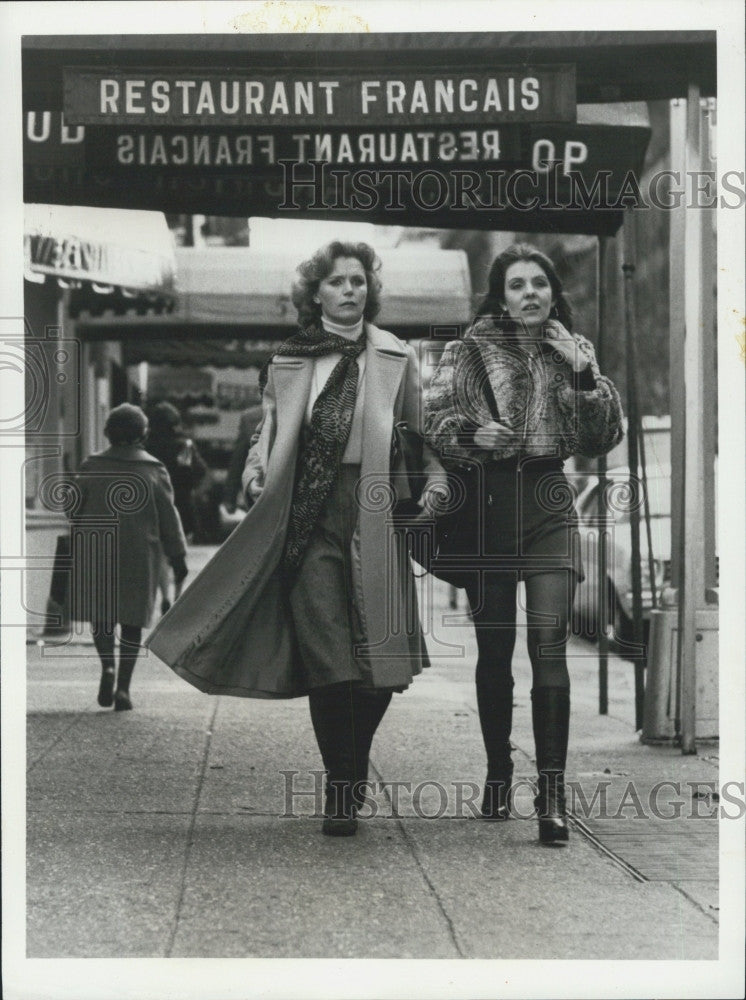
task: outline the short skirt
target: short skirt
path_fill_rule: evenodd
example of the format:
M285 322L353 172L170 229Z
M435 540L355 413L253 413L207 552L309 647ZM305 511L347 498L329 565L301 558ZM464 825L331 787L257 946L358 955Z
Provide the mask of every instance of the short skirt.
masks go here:
M354 655L354 646L365 642L354 592L352 565L352 541L357 526L359 507L356 490L360 475L360 465L343 463L336 483L311 536L300 566L289 582L289 602L306 686L310 689L353 680L372 687L370 664L366 657Z
M555 570L571 570L581 582L584 574L580 553L574 493L564 473L562 459L540 456L523 456L487 463L484 467L483 526L482 552L495 569L518 571L521 579Z

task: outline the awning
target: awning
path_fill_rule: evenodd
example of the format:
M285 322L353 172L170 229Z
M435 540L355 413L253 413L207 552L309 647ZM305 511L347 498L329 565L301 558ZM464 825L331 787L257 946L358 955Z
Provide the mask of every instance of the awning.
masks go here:
M77 306L72 313L86 307L94 311L112 308L116 311L126 311L131 308L169 308L173 303L173 290L176 267L173 239L162 212L38 204L26 204L25 210L24 256L25 278L36 283L55 278L62 287L73 289Z
M278 341L259 341L223 338L197 339L176 337L125 341L122 346L123 363L128 366L146 362L152 365L188 366L193 369L206 367L247 369L252 367L260 368L276 348Z
M294 328L297 320L290 293L299 256L290 249L286 254L271 253L243 247L208 247L204 248L177 248L177 302L172 314L139 320L134 315L107 325L112 334L124 337L146 325L151 336L165 338L172 329L182 341L199 328L199 336L204 336L205 326L262 329ZM375 321L384 327L416 327L424 336L433 325L445 326L468 322L471 312L471 285L467 257L464 251L406 247L377 250L381 260L382 308Z

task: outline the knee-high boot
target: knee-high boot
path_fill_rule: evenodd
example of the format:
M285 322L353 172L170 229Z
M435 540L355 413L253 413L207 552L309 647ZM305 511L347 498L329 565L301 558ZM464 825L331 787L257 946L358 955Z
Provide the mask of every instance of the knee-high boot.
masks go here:
M564 783L569 730L570 698L568 688L540 687L532 690L532 715L538 776L538 792L535 802L539 824L539 837L542 843L551 844L562 843L568 841L568 825L566 815L565 782Z
M312 690L309 694L309 704L312 723L326 772L324 819L322 829L325 834L333 836L349 836L354 834L357 828L356 809L352 793L357 773L352 692L350 684L336 684Z
M376 691L355 686L353 690L355 757L355 786L353 791L355 804L359 809L365 801L366 784L368 780L370 750L375 733L387 710L392 698L392 692L384 690Z
M510 738L512 727L514 681L512 677L500 678L491 677L488 684L482 683L477 685L477 697L480 721L487 757L488 768L481 810L482 817L491 820L507 820L510 815L510 801L513 770Z

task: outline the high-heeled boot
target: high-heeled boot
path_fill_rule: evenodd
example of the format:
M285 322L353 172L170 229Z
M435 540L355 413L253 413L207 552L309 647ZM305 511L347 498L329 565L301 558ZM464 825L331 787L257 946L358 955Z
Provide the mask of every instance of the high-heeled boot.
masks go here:
M570 698L568 688L541 687L532 690L532 715L538 776L538 792L535 803L539 825L539 840L545 844L561 844L569 840L565 790L565 770L569 731Z
M375 733L387 710L392 698L392 691L372 690L355 686L352 693L354 709L355 771L355 783L353 791L353 801L358 809L362 808L366 800L370 787L368 783L370 750Z
M350 836L356 833L358 822L356 816L357 808L353 799L353 789L356 779L356 769L352 698L349 684L338 684L312 690L309 694L309 705L313 727L326 772L324 818L321 831L327 836Z
M512 791L513 766L511 755L510 735L512 730L513 698L514 679L510 678L491 678L488 685L478 685L478 702L480 721L487 757L488 768L480 813L485 820L502 821L510 818Z

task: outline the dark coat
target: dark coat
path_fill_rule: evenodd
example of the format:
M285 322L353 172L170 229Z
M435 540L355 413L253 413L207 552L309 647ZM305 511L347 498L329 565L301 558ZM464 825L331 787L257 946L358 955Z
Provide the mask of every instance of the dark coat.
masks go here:
M163 464L147 452L137 446L113 446L86 459L73 479L78 501L70 512L74 563L72 612L75 621L103 620L143 628L150 624L155 602L161 553L172 559L186 554L186 543L168 474Z
M147 451L158 459L165 466L170 478L174 494L174 503L180 515L185 533L190 533L195 530L194 489L203 481L209 470L193 440L188 437L180 430L157 435L151 433L146 444Z
M262 406L259 404L246 410L241 414L238 431L224 485L223 494L223 499L226 504L234 505L242 488L242 477L254 433L262 418Z
M290 697L304 694L292 622L284 588L281 561L295 477L298 446L314 370L313 358L276 356L271 364L263 399L263 417L248 457L244 482L259 476L264 489L241 523L149 637L148 647L190 683L206 692L258 697ZM403 419L419 430L421 405L419 370L414 350L389 333L368 324L367 333L360 518L353 545L353 584L367 639L367 653L375 687L405 687L427 662L410 563L390 528L390 457L394 421ZM428 447L423 461L428 475L441 477L444 471Z

